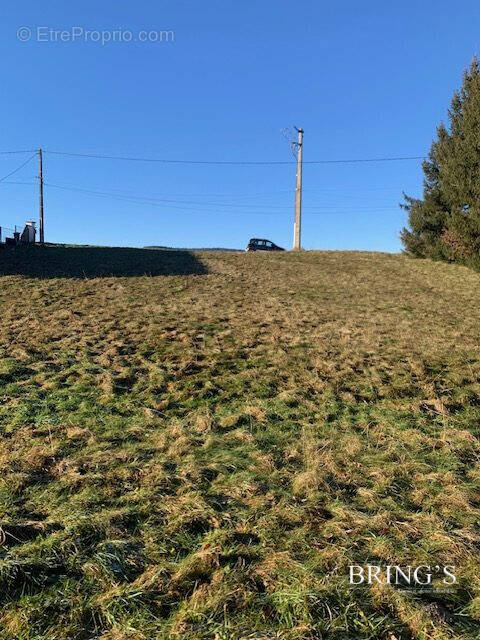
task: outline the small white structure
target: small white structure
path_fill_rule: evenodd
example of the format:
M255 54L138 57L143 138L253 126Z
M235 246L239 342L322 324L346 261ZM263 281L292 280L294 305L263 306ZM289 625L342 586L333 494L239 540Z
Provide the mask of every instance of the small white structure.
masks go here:
M35 243L36 232L35 221L28 221L25 223L25 227L22 233L20 238L21 242L28 243Z

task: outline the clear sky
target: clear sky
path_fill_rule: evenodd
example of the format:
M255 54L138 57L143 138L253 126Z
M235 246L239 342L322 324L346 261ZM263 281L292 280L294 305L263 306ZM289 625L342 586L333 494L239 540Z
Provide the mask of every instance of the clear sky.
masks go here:
M305 129L304 160L309 161L422 155L427 153L437 125L445 116L452 95L480 42L480 4L475 0L453 4L444 0L387 2L383 0L324 2L316 0L169 0L84 0L80 2L19 0L2 4L0 25L1 85L0 119L2 124L0 151L43 149L53 151L174 160L252 162L295 162L281 130L296 125ZM292 245L295 164L237 165L169 164L72 157L45 153L46 239L50 241L135 246L147 245L244 247L249 237L266 237L288 248ZM304 165L303 247L399 251L398 233L406 218L398 206L403 192L419 196L422 185L420 160L382 163ZM0 184L0 224L9 228L37 215L36 158ZM0 179L28 159L29 154L0 155ZM139 42L139 31L169 31L162 42ZM116 31L104 45L86 31ZM67 36L50 35L48 29L67 31Z

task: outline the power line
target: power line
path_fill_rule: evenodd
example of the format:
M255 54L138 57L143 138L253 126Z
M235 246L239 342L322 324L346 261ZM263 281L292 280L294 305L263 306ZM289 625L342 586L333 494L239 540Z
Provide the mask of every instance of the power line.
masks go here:
M303 164L329 164L352 163L387 162L400 161L423 160L427 157L423 156L406 156L404 157L394 157L372 158L350 159L325 160L313 161L304 161Z
M176 193L162 194L166 197L175 197L175 196L191 198L192 197L227 198L234 198L235 200L239 200L257 198L265 198L275 196L279 194L290 194L290 190L277 190L277 191L258 193L251 193L247 194L243 193L239 194L211 193ZM5 181L1 184L9 184L33 186L37 183L33 182L8 181ZM127 191L115 191L112 195L117 195L127 197L137 197L132 195ZM80 189L80 187L70 187L49 184L52 186L62 188ZM149 198L149 200L160 200L160 198ZM100 193L112 194L110 190L110 192L102 192ZM87 189L82 187L81 189L87 191ZM207 201L205 204L209 204ZM171 202L171 200L166 201ZM397 188L401 189L402 187Z
M130 201L145 201L145 203L180 204L191 205L228 207L240 209L252 208L257 209L286 209L291 210L291 205L239 203L237 199L258 197L255 195L236 194L229 196L235 200L232 202L201 200L189 200L165 198L139 195L135 195L126 191L101 190L74 185L62 185L50 183L44 183L50 187L93 195L123 199ZM344 200L338 200L332 201L332 197L338 196L341 192L337 191L327 196L329 200L327 203L329 207L338 205L341 206ZM384 202L378 201L375 206L382 205L388 206L392 203L390 198L385 200L386 196L382 194ZM359 205L347 205L355 209L364 206L361 201ZM229 197L228 194L218 194L218 197ZM276 192L275 195L281 192Z
M191 205L212 206L216 206L238 208L248 208L250 207L271 209L286 208L291 209L291 206L262 204L254 205L221 202L181 200L174 199L156 198L145 196L139 196L116 192L100 191L78 187L67 186L45 183L47 185L55 188L66 189L94 195L108 196L130 200L141 200L147 203L182 204Z
M2 178L0 178L0 182L2 182L19 171L25 166L34 158L36 154L34 154L18 167L14 170Z
M0 184L7 185L23 185L34 186L35 184L34 182L30 182L14 181L2 181L2 183Z
M129 196L106 192L97 191L75 187L64 186L45 182L45 186L74 192L96 197L118 200L128 203L145 205L153 207L159 207L168 210L172 209L176 210L205 213L212 213L212 207L221 207L236 206L240 208L252 208L256 211L249 211L246 213L262 213L262 212L257 210L263 205L230 205L216 202L212 203L206 202L193 202L173 200L164 200L139 196ZM273 211L271 213L278 213L278 209L282 208L281 206L277 207L272 206ZM188 204L188 207L182 206L175 206L175 204ZM208 207L208 209L198 208L201 207ZM284 207L289 210L291 207ZM237 211L239 214L243 211Z
M32 153L36 150L31 149L29 150L24 150L4 151L0 151L0 155L20 154L28 153Z
M45 183L45 186L87 195L97 197L122 201L128 203L153 207L160 208L167 211L174 210L185 211L191 213L198 213L225 214L225 210L218 210L212 209L212 206L221 207L226 206L221 203L195 203L191 206L187 207L183 206L177 206L169 203L185 204L185 201L165 201L140 197L119 195L109 192L103 192L80 188L49 183ZM272 207L272 211L259 210L259 206L253 205L244 205L245 210L238 210L230 212L233 214L274 215L290 215L290 211L279 211L283 206ZM347 214L360 210L360 206L355 206L351 208L336 206L330 210L306 210L307 215L326 215ZM366 206L364 213L386 213L398 208L394 206L385 206ZM198 204L210 207L207 209L199 209ZM283 207L289 210L291 207Z
M212 165L289 165L296 164L296 161L220 161L186 160L170 160L154 158L92 154L88 154L69 152L64 152L49 150L44 150L44 153L74 157L96 159L103 159L138 162L146 162L166 164ZM416 160L423 160L426 156L407 156L403 157L389 157L373 158L321 160L305 161L302 164L330 164L382 162L386 162Z
M210 206L225 207L230 207L238 209L272 209L276 210L281 209L291 209L291 205L240 204L215 201L197 201L156 198L148 196L141 196L130 194L124 192L102 191L76 186L55 184L46 182L45 185L54 188L103 197L107 197L129 201L141 201L146 204L163 204L167 205L174 204L179 204L212 207ZM341 202L334 202L329 204L337 205L342 203ZM389 201L384 204L388 205Z

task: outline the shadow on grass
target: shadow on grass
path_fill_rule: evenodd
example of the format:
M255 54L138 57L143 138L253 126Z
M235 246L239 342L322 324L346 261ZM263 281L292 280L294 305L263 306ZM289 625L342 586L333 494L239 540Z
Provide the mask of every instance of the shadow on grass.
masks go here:
M6 248L0 249L0 275L19 275L42 278L80 278L176 275L203 275L209 271L193 252L185 251L163 251L129 248L52 245L41 246Z

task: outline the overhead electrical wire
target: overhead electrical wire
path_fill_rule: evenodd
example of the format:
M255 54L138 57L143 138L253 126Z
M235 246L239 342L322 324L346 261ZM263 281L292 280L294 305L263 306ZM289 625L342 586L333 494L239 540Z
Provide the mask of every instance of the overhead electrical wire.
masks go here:
M167 164L211 165L287 165L296 164L296 161L221 161L199 160L178 160L138 157L80 153L49 150L44 150L44 153L65 156L95 159L103 159L138 162L145 162ZM327 164L385 162L416 160L423 160L426 156L405 156L401 157L362 158L356 159L335 159L331 160L327 159L319 160L303 161L303 164Z
M23 154L26 153L33 153L37 151L33 149L29 149L31 150L22 150L4 151L0 151L0 155Z
M0 179L0 183L4 181L9 177L13 175L19 171L31 161L35 156L35 154L30 157L18 167Z
M133 196L128 196L107 192L55 184L46 182L45 186L58 189L80 193L90 196L117 200L129 203L161 208L167 210L174 210L203 213L215 213L225 214L224 210L219 211L211 208L228 206L223 203L193 202L189 207L181 206L174 206L177 204L191 204L185 201L166 200ZM263 205L239 205L239 207L250 210L236 211L232 213L261 215L290 214L291 206L269 206L265 208L274 209L270 211L261 210ZM306 214L321 215L325 215L333 213L351 213L349 209L343 207L337 210L321 211L304 209ZM373 213L378 212L390 212L396 207L388 206L370 206L366 205L366 210ZM208 209L197 208L199 205L208 207ZM358 205L353 208L353 210L358 210ZM278 209L287 209L287 211L281 211Z
M134 195L123 192L102 191L75 186L60 185L51 183L45 183L45 185L50 187L103 197L110 197L130 201L141 201L147 204L163 204L168 205L175 204L179 204L210 207L213 206L242 209L286 209L290 210L293 205L254 204L241 204L229 202L176 200ZM334 205L342 205L342 201L333 202L329 201L329 206ZM390 200L383 203L378 202L376 206L381 205L390 206ZM357 208L358 204L351 207Z
M4 181L0 184L7 185L18 185L35 186L35 183L33 182L13 181Z
M46 186L75 192L96 197L119 200L128 203L159 207L165 210L171 209L182 211L205 213L225 213L224 208L237 209L231 213L248 213L259 215L290 213L292 206L265 204L240 204L237 199L267 197L271 194L232 195L222 194L178 194L184 197L203 197L233 198L235 202L225 202L201 200L178 200L174 199L131 195L125 192L119 193L54 184L45 182ZM44 150L44 153L70 157L168 164L191 165L288 165L295 164L295 161L221 161L199 160L173 160L154 158L92 154ZM347 205L343 205L339 202L329 202L327 206L320 205L314 210L304 206L304 213L319 215L349 213L363 209L371 213L382 212L391 212L397 208L389 203ZM314 165L327 164L372 163L417 160L423 160L426 156L399 156L391 157L304 161L304 164ZM7 184L32 185L33 183L10 181L6 180L18 172L35 157L37 152L31 151L0 151L1 155L27 153L34 154L15 169L1 178L0 183ZM320 186L319 190L326 197L338 195L335 189ZM391 189L384 187L373 189L378 191ZM223 211L216 211L211 207L219 207ZM315 190L305 192L315 195ZM351 190L357 192L357 188L353 186ZM279 190L270 195L278 195Z
M225 207L244 208L253 206L243 204L219 202L200 201L180 200L176 200L160 198L155 198L144 196L137 196L124 193L117 193L105 191L100 191L76 187L69 187L61 185L57 185L49 183L44 183L55 188L67 189L96 195L108 196L133 200L141 200L147 203L180 204L209 206L211 205ZM279 206L259 204L260 205L253 205L257 208L267 208L278 209Z

